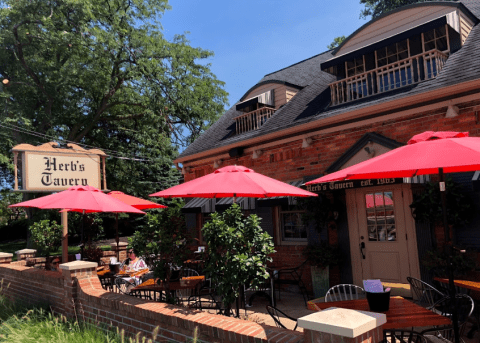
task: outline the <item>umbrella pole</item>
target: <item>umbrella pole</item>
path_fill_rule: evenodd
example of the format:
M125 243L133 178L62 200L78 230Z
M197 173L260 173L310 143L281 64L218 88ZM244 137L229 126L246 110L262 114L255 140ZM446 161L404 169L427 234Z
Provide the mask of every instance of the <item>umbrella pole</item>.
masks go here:
M119 243L118 226L118 213L116 213L116 221L115 225L116 233L117 252L117 261L119 261Z
M68 213L66 210L65 212L61 212L61 224L63 228L62 235L62 263L67 263L68 261Z
M456 291L454 283L453 256L453 242L451 242L447 216L446 197L446 193L444 177L443 168L439 168L439 173L440 181L439 183L441 199L443 216L443 221L445 233L445 239L446 243L445 247L447 256L447 269L449 280L449 288L450 296L452 304L452 318L454 333L455 343L459 343L458 311L456 305Z

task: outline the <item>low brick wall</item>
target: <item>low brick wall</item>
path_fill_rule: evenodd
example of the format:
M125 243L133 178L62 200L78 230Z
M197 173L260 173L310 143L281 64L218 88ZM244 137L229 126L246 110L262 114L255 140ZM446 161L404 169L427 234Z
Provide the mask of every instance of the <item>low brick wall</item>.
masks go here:
M62 272L53 272L25 266L25 260L8 264L0 265L0 279L4 279L4 286L9 285L5 292L10 299L23 301L30 304L45 303L51 306L53 310L68 317L88 320L96 324L103 323L113 329L118 328L130 337L136 336L152 338L152 333L158 326L158 335L154 341L159 342L171 341L185 342L193 338L194 331L197 327L199 340L204 342L245 343L270 342L304 342L303 333L291 331L234 318L210 314L204 312L166 304L139 299L125 295L108 292L103 289L96 274L96 264L87 262L71 262L61 265Z

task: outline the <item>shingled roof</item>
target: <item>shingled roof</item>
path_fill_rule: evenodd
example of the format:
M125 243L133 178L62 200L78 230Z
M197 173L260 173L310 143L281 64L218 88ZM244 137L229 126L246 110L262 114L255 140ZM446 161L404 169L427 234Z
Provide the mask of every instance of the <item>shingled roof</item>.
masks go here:
M270 74L265 75L257 84L276 81L285 82L303 87L292 100L279 109L275 113L260 129L234 136L235 128L234 118L244 113L235 110L235 105L227 111L204 133L179 155L179 159L212 149L237 143L284 129L334 116L342 113L367 107L393 100L404 98L449 86L480 78L480 24L477 24L472 30L463 47L449 57L441 72L436 78L390 92L343 104L339 106L329 107L330 101L330 93L329 84L337 79L334 76L320 70L320 64L333 57L332 51L325 52ZM480 20L480 0L463 0L462 3Z

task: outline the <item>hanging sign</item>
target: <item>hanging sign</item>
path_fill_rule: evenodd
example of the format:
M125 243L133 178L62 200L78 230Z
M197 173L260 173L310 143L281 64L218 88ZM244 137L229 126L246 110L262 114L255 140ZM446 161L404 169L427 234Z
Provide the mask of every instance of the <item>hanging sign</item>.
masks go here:
M385 185L398 184L404 183L404 178L383 178L381 179L352 180L315 184L307 185L306 189L311 192L316 192L340 190L347 189L369 187Z
M17 145L13 150L15 159L15 166L17 166L17 154L20 153L21 159L21 172L22 190L27 191L61 191L73 186L84 186L88 185L101 189L101 177L102 163L104 172L105 155L102 151L94 149L88 150L74 144L69 144L65 147L57 147L59 144L51 142L38 147L36 147L26 144ZM15 173L15 189L18 189L17 173ZM104 176L104 189L106 189L106 181Z

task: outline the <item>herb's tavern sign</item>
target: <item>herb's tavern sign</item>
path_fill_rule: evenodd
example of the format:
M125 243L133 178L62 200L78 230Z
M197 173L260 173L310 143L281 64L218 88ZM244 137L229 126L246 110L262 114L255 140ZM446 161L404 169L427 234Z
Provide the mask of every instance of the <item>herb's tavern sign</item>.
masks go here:
M86 186L87 185L95 187L99 189L106 189L105 166L105 159L107 155L100 150L95 149L87 150L75 144L68 144L65 146L60 146L54 142L49 142L37 147L27 144L21 144L16 146L12 149L14 153L15 177L15 190L19 190L18 185L18 170L20 170L20 177L23 191L44 191L48 192L64 190L70 187L80 185ZM101 185L101 172L103 172L103 188Z
M402 178L384 178L380 179L353 180L341 181L327 183L315 184L307 185L306 189L311 192L317 192L338 190L356 188L368 187L384 185L398 184L405 183L405 180Z

